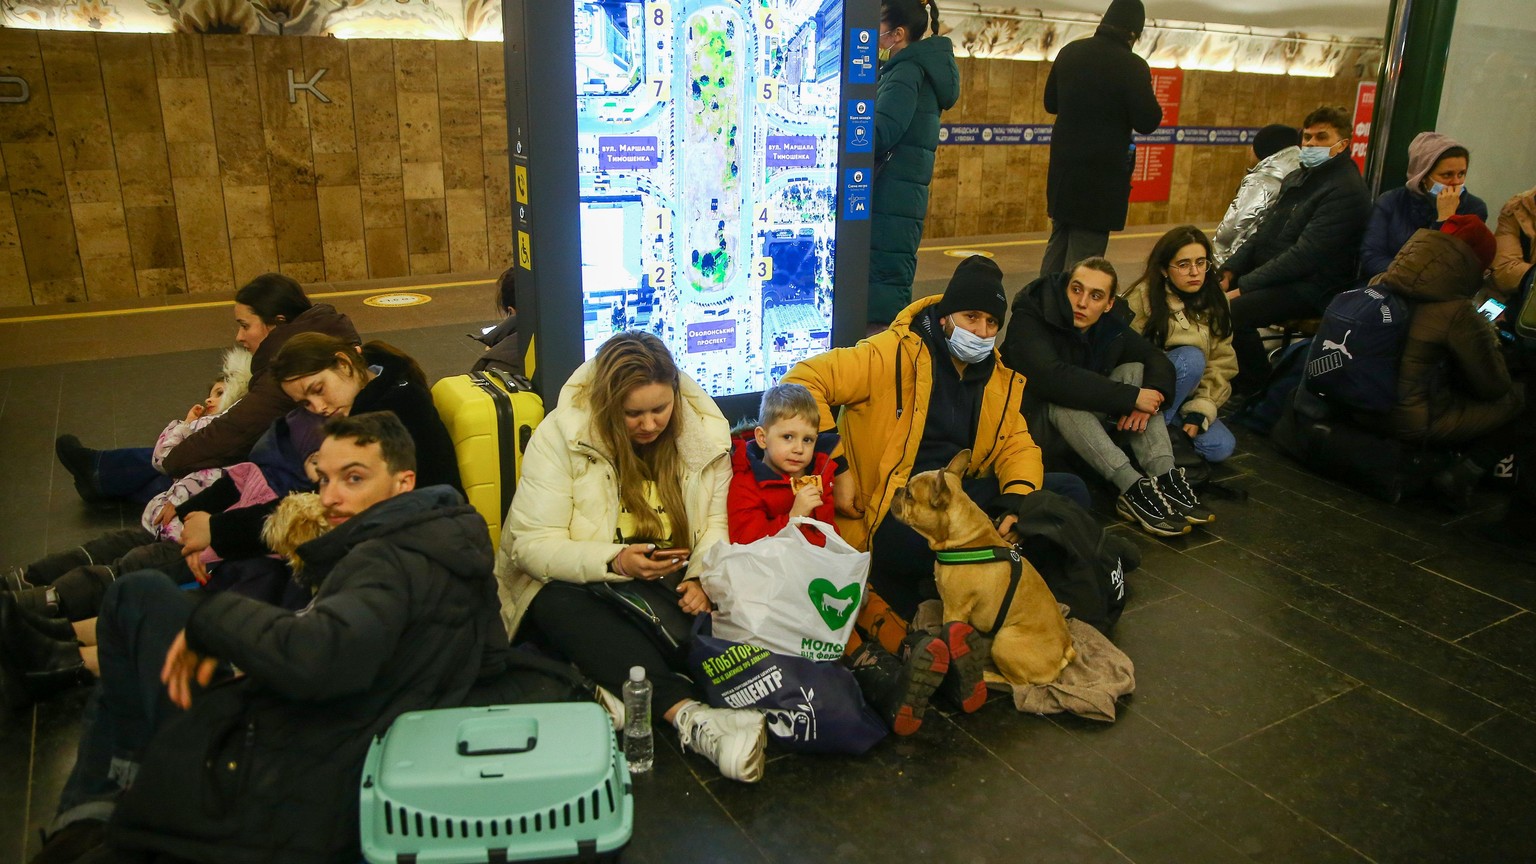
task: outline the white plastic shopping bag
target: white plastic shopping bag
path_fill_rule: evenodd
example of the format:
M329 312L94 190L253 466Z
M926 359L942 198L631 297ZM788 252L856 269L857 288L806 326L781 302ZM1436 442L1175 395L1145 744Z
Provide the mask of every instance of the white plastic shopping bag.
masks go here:
M870 555L856 550L838 536L834 527L811 518L793 517L782 531L749 544L715 544L705 554L701 583L715 606L712 622L715 637L764 647L770 651L817 660L834 660L841 656L864 599ZM802 525L817 528L826 538L825 548L811 543L799 529Z

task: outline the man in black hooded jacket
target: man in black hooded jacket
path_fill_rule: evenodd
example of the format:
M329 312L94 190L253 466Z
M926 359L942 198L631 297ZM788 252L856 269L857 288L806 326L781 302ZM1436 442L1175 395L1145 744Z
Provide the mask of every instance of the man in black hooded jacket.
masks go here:
M1171 361L1112 311L1119 281L1112 265L1100 256L1079 261L1071 271L1039 278L1016 293L1001 355L1006 365L1027 377L1021 408L1037 438L1048 436L1041 445L1048 467L1056 454L1050 434L1061 437L1081 459L1118 489L1117 512L1156 537L1187 533L1192 526L1215 518L1202 506L1174 461L1166 426L1156 418L1163 402L1174 393L1175 375ZM1127 436L1142 471L1138 471L1103 426L1106 419Z
M66 786L49 841L34 862L72 861L84 854L99 856L105 820L107 848L199 861L242 862L354 862L360 859L356 789L369 740L402 712L460 705L476 682L498 674L509 650L498 612L488 531L484 520L448 486L414 490L414 445L398 419L386 412L332 420L318 454L319 494L332 530L299 547L303 577L317 592L311 605L296 613L226 592L195 600L153 570L128 575L109 588L100 637L102 679L92 700L75 768Z

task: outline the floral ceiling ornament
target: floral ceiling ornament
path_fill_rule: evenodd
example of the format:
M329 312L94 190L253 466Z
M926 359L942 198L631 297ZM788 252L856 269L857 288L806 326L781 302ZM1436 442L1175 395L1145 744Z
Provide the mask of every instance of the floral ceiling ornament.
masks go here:
M84 29L112 31L124 21L113 5L105 0L80 0L64 7L64 12Z

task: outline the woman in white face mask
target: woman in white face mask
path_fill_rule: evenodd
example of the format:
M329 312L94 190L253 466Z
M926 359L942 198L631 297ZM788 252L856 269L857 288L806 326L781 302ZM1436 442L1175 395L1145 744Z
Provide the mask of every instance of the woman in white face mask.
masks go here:
M1368 224L1361 251L1361 276L1368 278L1384 272L1411 236L1421 228L1437 229L1453 215L1475 215L1487 222L1488 210L1484 201L1466 190L1466 180L1470 155L1468 149L1449 136L1431 131L1418 134L1409 145L1407 182L1402 186L1384 192L1376 203Z

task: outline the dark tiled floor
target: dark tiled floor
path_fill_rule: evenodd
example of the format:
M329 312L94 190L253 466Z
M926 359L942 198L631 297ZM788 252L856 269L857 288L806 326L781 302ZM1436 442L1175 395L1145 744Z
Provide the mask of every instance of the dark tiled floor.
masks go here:
M1212 500L1219 522L1185 538L1157 542L1118 526L1145 551L1116 639L1137 664L1138 690L1114 725L1019 714L999 698L972 717L935 715L916 738L885 741L862 759L777 756L757 787L718 780L709 766L664 735L653 774L637 783L637 828L628 859L641 862L752 861L1170 862L1529 861L1536 855L1536 663L1536 575L1463 538L1462 526L1488 517L1487 510L1455 520L1418 501L1390 507L1298 470L1260 438L1245 435L1224 482L1249 498ZM73 431L94 447L142 443L199 396L217 352L206 350L0 372L0 562L20 562L135 519L137 514L83 508L51 453L53 436ZM0 718L0 862L25 860L71 763L82 696L77 694ZM388 334L435 377L462 371L476 354L460 322Z

